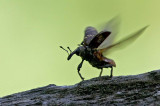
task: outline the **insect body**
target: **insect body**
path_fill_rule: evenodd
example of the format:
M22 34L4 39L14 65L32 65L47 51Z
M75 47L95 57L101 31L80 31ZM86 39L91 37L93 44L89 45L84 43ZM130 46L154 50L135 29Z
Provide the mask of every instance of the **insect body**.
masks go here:
M114 49L118 49L122 47L124 47L129 43L133 42L138 36L142 34L147 27L147 26L143 28L116 43L113 43L112 45L112 42L108 41L108 39L112 32L105 30L102 31L98 33L96 29L93 27L87 27L85 30L85 34L84 39L79 47L78 47L72 52L69 47L67 48L70 50L70 54L68 53L69 55L67 59L68 60L70 60L73 55L75 54L81 57L82 59L81 63L77 66L78 73L81 79L84 80L84 79L80 73L80 70L84 61L85 60L89 62L92 66L102 70L101 71L99 77L100 77L103 71L103 68L111 68L111 72L110 77L114 76L113 75L113 67L117 67L116 66L115 62L111 59L107 58L103 56L103 53L108 53L112 50ZM101 47L102 43L105 45L105 41L107 43L109 42L111 44L106 44L108 45L105 47ZM69 52L61 46L59 46L63 49L67 52ZM109 40L111 40L115 37L113 36L111 36L111 38Z

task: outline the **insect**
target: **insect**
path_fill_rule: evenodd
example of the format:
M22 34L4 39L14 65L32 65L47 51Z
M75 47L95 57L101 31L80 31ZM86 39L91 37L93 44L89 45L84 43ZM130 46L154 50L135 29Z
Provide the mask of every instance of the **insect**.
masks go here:
M84 32L84 38L81 44L72 52L70 48L68 46L67 48L69 49L70 53L65 49L61 46L60 47L68 53L68 57L67 60L70 60L73 55L76 54L76 55L81 57L82 59L82 60L78 66L77 68L78 72L79 75L82 80L84 80L80 72L80 70L84 61L85 60L89 62L92 66L96 68L101 69L99 76L100 77L101 77L103 70L103 68L109 68L111 69L110 78L112 78L113 74L113 67L116 67L116 62L115 64L114 60L108 58L103 55L105 52L105 54L109 53L108 54L114 50L119 49L128 45L128 43L131 43L137 39L145 30L148 26L146 26L135 32L131 34L126 37L115 43L113 43L113 41L115 37L116 34L111 34L114 33L114 29L113 31L108 30L107 27L103 30L99 32L93 27L90 26L86 28ZM109 21L109 24L107 24L107 26L110 25L110 22L112 26L112 24L115 19L111 19L113 20Z

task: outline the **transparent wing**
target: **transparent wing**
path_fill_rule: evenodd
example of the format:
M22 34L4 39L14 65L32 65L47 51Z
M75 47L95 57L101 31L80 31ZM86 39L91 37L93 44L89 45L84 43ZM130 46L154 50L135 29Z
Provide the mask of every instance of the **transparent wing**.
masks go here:
M142 34L146 29L148 26L146 26L137 31L129 35L118 42L114 44L109 46L106 48L100 50L102 53L103 51L103 54L107 55L114 51L119 50L124 48L135 41L141 34L142 36Z
M115 37L119 32L120 20L121 22L120 16L116 16L114 17L107 22L106 24L101 27L102 31L107 31L112 33L101 43L97 49L99 50L100 49L106 48L111 45L113 44Z

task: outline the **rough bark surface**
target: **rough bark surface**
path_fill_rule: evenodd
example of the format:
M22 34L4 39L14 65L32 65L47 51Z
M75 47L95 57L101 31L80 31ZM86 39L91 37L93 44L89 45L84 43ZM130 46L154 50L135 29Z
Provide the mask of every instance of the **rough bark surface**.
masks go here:
M160 70L156 70L150 72L138 75L123 76L119 76L113 77L111 80L108 76L104 76L100 78L95 78L81 82L77 84L70 86L57 86L53 84L44 87L38 88L23 92L7 96L0 98L0 105L3 106L56 106L61 106L65 105L74 106L74 105L91 106L103 105L110 106L128 106L126 105L133 106L160 106Z

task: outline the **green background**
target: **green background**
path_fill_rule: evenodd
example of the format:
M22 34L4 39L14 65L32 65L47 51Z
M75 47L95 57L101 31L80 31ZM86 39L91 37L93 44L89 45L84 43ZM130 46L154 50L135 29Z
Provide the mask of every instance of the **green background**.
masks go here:
M150 26L139 39L125 49L115 52L108 56L116 62L117 66L114 70L114 76L123 75L132 75L147 72L152 70L159 69L160 58L159 54L160 36L160 1L158 0L0 0L0 97L14 93L51 84L62 85L69 85L77 83L81 81L80 77L78 76L77 69L78 64L81 62L81 57L73 56L71 60L67 62L67 54L59 48L60 45L65 47L69 46L73 51L82 40L84 35L84 30L86 26L97 26L102 23L106 22L114 16L120 15L122 22L118 36L119 39L124 37L128 34L133 32L149 24ZM99 75L100 70L94 68L87 63L89 62L84 62L81 73L85 79L90 79ZM109 75L109 69L105 69L103 75Z

